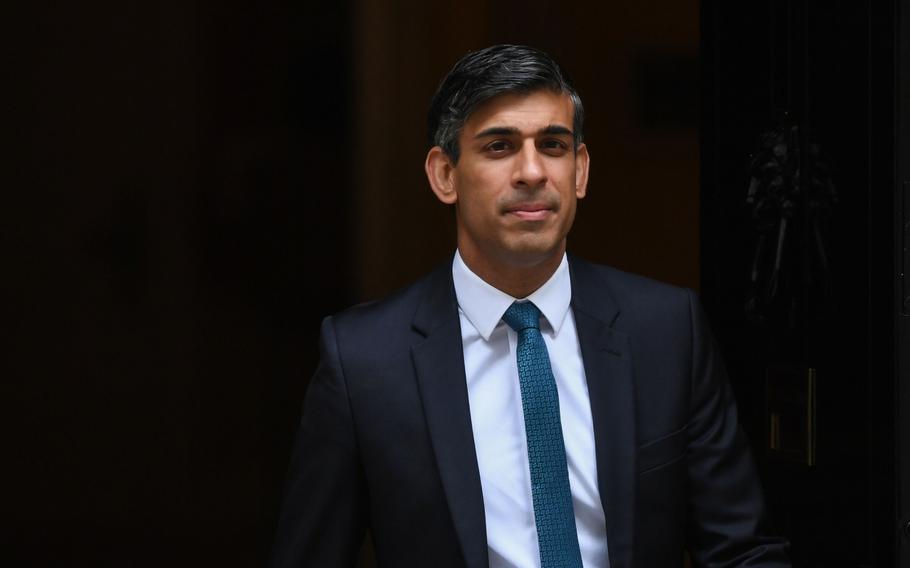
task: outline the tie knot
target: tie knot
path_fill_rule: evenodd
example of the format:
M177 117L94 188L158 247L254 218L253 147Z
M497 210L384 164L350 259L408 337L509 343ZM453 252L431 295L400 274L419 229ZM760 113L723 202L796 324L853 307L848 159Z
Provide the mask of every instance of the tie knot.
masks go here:
M540 310L531 301L526 302L514 302L506 311L502 318L511 328L517 332L530 328L539 329Z

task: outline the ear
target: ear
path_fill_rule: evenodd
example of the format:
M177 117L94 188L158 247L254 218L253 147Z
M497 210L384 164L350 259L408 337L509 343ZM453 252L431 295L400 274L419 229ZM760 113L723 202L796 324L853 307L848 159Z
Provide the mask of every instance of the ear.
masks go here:
M449 205L454 204L457 200L457 194L455 190L454 179L454 165L449 157L440 146L433 146L428 153L425 164L425 170L430 185L437 198L442 202Z
M585 144L579 144L575 154L575 178L576 188L575 192L578 199L582 199L586 195L586 191L588 180L590 160L589 154Z

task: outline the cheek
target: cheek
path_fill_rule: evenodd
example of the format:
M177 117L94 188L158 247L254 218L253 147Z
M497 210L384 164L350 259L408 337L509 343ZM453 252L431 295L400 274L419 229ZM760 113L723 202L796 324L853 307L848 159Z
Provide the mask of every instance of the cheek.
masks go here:
M564 206L566 207L566 214L564 218L564 229L566 233L574 222L574 219L576 211L576 200L574 195L564 202Z
M560 164L558 172L555 174L564 186L571 189L574 194L576 178L576 167L575 160L566 160Z
M461 171L457 177L457 181L464 187L472 189L479 189L488 188L494 185L496 176L496 169L489 166L479 165L474 165Z
M500 194L497 190L498 186L495 182L494 176L489 175L489 172L479 171L474 171L469 174L461 174L456 180L456 190L458 201L463 209L469 209L475 212L493 212L497 210L497 204L500 198Z
M476 195L471 194L465 199L460 198L456 204L458 215L461 223L472 232L487 232L491 226L495 224L495 210L488 201L477 199Z

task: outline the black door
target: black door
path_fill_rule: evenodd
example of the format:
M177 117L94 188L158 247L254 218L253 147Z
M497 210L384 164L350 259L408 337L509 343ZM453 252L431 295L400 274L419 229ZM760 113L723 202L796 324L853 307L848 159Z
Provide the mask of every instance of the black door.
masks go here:
M903 283L905 210L910 214L910 186L899 181L910 179L907 89L907 10L900 12L899 1L837 3L809 0L732 3L709 0L702 2L702 295L724 352L741 408L742 422L753 444L776 527L791 540L794 566L909 566L908 537L901 536L910 511L906 442L910 437L905 409L910 407L910 307L910 286Z

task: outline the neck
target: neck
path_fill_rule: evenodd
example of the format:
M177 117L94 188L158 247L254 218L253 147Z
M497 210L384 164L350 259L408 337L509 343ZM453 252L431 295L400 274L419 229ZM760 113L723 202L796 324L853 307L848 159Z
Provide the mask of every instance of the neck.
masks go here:
M475 255L467 254L462 250L458 250L469 269L490 285L515 298L522 299L527 297L549 280L559 266L565 253L565 248L563 245L557 252L535 262L517 263L491 262Z

